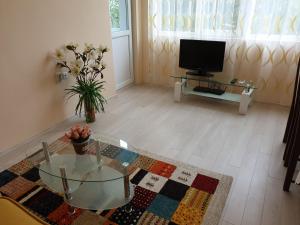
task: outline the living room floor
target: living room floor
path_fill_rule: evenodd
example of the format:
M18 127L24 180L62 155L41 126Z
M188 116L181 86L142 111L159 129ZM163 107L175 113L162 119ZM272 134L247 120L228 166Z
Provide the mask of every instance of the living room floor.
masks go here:
M283 192L282 188L285 170L282 164L282 156L284 149L282 141L288 115L288 109L280 106L256 103L252 106L246 116L238 115L238 105L214 101L191 96L185 97L181 103L174 103L172 89L166 89L148 86L134 86L118 92L118 97L113 98L107 108L107 112L99 117L97 122L93 127L100 131L126 140L133 146L205 169L233 176L234 181L220 225L256 225L260 224L267 225L300 224L300 187L292 187L289 194Z
M200 98L196 96L184 97L181 103L174 103L173 98L173 89L164 88L144 86L134 86L118 91L118 96L111 98L106 108L106 113L97 116L97 121L91 125L92 129L126 140L130 144L138 148L193 165L205 169L233 176L234 180L232 188L225 207L220 225L293 225L300 224L300 187L292 185L290 194L283 192L282 188L285 171L282 162L284 147L282 140L288 115L288 108L268 104L254 103L246 116L238 115L238 105ZM61 135L71 124L83 120L73 119L52 130L52 134L44 134L50 136ZM1 164L4 157L0 157Z

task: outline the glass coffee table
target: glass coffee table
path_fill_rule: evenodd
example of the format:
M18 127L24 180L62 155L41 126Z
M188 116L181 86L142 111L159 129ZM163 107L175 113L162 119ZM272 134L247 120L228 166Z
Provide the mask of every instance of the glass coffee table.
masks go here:
M50 189L56 192L64 194L64 199L69 205L73 207L91 210L102 210L120 207L127 204L133 198L134 192L134 187L129 180L129 170L130 162L116 160L102 155L109 150L117 150L120 148L134 150L134 147L128 145L125 141L103 135L98 135L94 134L90 139L89 144L86 148L87 152L83 155L76 154L74 150L73 145L65 140L58 140L49 145L43 141L43 149L28 157L30 161L35 167L39 169L39 174L43 183Z

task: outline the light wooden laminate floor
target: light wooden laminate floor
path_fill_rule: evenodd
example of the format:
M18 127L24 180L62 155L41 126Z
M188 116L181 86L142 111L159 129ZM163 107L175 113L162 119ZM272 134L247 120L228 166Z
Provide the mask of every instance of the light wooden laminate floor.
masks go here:
M282 156L284 148L282 140L288 114L288 109L280 106L256 103L251 107L248 114L244 116L238 114L238 105L204 99L195 96L185 97L181 103L174 103L172 89L168 89L148 86L134 86L118 92L118 96L111 99L106 108L106 113L97 116L97 122L92 125L92 129L124 139L136 147L206 169L233 176L234 180L229 197L227 201L220 225L295 225L300 224L300 186L292 186L290 194L282 192L282 186L285 173L285 169L282 164ZM62 134L71 124L81 120L73 119L47 132L44 136L54 138ZM12 163L17 158L13 153L5 156L5 163ZM4 162L4 156L0 157L0 163ZM31 143L25 146L29 148L35 144ZM14 159L7 161L7 156Z

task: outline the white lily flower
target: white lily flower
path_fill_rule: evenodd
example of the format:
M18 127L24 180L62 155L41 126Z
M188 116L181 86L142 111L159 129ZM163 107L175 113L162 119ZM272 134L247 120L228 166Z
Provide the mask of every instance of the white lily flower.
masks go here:
M99 69L100 68L100 64L95 62L91 64L90 67L92 68Z
M77 77L80 73L81 69L78 67L75 66L71 67L71 74L75 77Z
M85 63L81 60L83 59L78 59L76 60L71 62L72 67L76 67L80 69L81 70L84 64Z
M55 54L55 59L59 62L64 61L66 59L66 55L64 51L61 49L56 49Z
M92 44L89 44L85 43L85 50L83 50L87 52L94 48Z
M96 51L94 50L93 50L89 52L88 57L93 60L96 60L98 57L98 55Z

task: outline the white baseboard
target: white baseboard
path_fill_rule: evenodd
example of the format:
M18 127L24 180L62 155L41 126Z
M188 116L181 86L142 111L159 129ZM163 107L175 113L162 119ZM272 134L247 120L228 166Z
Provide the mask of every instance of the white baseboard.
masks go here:
M135 81L132 79L128 79L130 80L125 81L120 84L117 84L116 86L116 90L118 90L128 85L133 83Z

